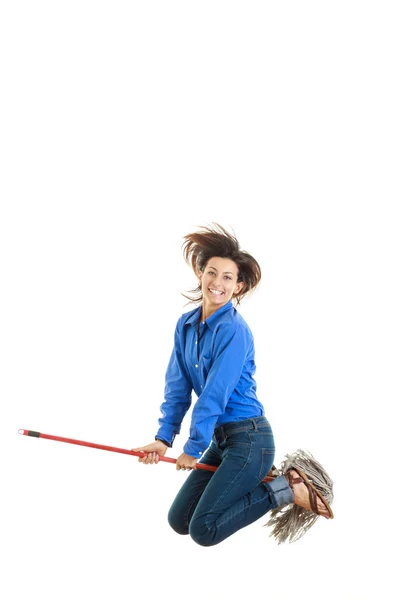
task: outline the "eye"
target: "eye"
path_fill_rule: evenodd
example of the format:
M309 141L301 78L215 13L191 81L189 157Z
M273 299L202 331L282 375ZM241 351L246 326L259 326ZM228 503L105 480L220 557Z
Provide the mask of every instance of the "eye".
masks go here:
M225 277L230 280L233 279L227 275Z
M210 271L207 273L212 275L215 273L211 271Z

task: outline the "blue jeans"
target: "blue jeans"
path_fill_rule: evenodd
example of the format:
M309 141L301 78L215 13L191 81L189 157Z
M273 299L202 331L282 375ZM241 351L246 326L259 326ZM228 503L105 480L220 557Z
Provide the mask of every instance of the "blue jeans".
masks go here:
M196 543L203 546L210 546L218 544L237 531L260 518L270 510L293 502L293 493L286 479L283 475L270 482L261 482L272 467L275 453L274 439L270 423L263 416L227 423L215 429L210 445L199 462L219 467L214 472L198 469L192 471L183 484L169 510L168 521L171 527L179 534L189 534Z

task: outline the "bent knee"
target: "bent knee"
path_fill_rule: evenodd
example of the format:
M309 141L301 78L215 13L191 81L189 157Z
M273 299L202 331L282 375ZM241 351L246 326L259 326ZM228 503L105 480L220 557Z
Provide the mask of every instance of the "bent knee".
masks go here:
M182 516L176 514L175 511L170 510L168 514L168 522L171 528L177 533L181 535L189 535L189 528L182 517Z
M214 546L219 542L215 538L215 529L207 527L204 523L192 521L189 526L189 533L194 542L204 547Z

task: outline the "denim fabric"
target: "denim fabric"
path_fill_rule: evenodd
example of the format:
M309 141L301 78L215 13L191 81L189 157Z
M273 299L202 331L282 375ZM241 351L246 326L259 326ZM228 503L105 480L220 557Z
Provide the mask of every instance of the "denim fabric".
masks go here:
M293 502L293 493L284 476L280 476L270 483L263 481L273 464L275 449L271 426L265 417L263 416L225 424L215 428L210 445L199 462L219 467L214 472L198 469L191 471L177 495L168 513L168 523L179 534L189 534L196 543L203 546L217 545L238 530L257 520L273 508Z

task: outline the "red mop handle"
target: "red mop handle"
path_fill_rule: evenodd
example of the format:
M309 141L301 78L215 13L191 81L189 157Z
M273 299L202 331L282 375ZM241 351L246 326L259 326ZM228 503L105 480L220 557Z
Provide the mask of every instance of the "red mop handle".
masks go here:
M24 435L56 441L89 447L104 450L141 457L145 456L149 453L143 452L137 452L121 448L98 444L90 442L78 440L41 433L34 431L22 429L18 429L18 434ZM203 463L196 463L196 468L211 471L216 471L218 467ZM158 456L161 461L172 463L176 463L177 459L162 456ZM263 479L263 481L271 481L275 478L268 476Z

